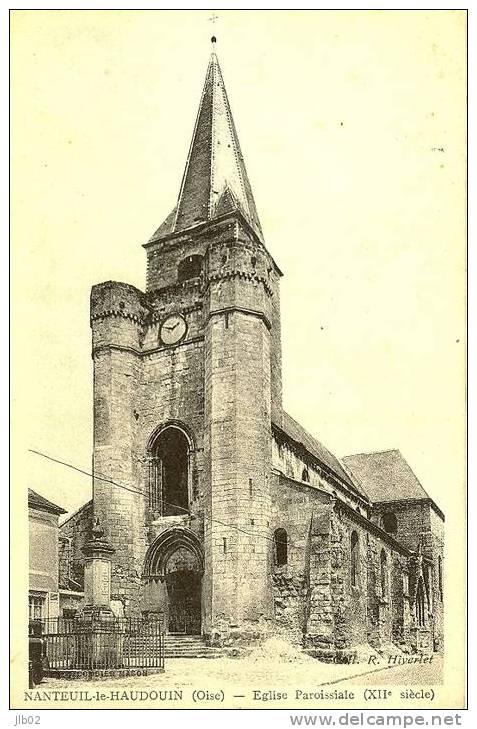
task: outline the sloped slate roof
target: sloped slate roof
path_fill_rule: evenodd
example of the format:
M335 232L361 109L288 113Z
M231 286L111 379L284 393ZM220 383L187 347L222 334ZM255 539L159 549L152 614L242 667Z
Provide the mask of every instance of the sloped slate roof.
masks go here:
M214 51L209 63L191 143L176 207L151 238L149 243L175 232L179 232L201 223L213 220L226 211L237 210L242 213L263 244L263 235L229 103L219 63Z
M428 499L429 496L398 449L351 455L347 456L342 459L345 465L357 479L372 502L385 502L406 499Z
M48 512L54 514L60 515L66 513L66 510L62 508L51 502L33 490L33 489L28 488L28 504L29 508Z
M297 443L302 445L311 455L319 461L337 476L342 481L356 491L360 491L357 486L343 467L338 458L331 453L327 448L309 433L295 420L287 413L283 411L282 423L278 427L290 438Z
M72 519L79 516L83 511L90 509L92 512L93 506L93 500L91 499L80 507L68 515L60 524L60 529Z
M174 232L174 225L177 212L177 205L166 218L153 235L149 240L152 241L169 235Z

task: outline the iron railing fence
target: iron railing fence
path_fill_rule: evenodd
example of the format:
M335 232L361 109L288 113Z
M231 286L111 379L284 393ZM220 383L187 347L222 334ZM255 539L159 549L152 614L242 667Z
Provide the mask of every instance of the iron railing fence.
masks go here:
M80 670L113 669L164 668L164 626L161 618L116 618L96 620L67 619L61 617L41 621L42 637L45 643L45 651L48 671L58 671L70 669Z

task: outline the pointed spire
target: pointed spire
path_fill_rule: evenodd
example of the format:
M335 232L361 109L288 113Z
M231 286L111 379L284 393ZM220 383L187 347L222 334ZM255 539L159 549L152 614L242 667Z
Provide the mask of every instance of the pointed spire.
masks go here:
M212 220L228 212L239 210L243 215L259 238L263 243L263 235L238 139L221 71L215 50L216 36L211 36L212 50L192 139L176 208L154 234L153 240L173 232L181 231L200 223Z

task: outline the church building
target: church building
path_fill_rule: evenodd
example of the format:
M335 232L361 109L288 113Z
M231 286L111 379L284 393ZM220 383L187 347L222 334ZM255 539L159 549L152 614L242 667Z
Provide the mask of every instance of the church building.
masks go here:
M443 561L444 517L398 450L352 455L339 460L283 410L279 287L282 273L265 242L215 49L210 60L176 206L144 245L147 258L146 290L112 280L94 286L90 295L94 392L93 499L67 521L61 531L72 573L79 580L87 523L98 520L112 548L112 608L119 615L162 613L168 633L198 635L209 645L242 646L271 635L281 635L317 656L331 657L368 643L377 648L392 643L404 650L430 652L443 646Z

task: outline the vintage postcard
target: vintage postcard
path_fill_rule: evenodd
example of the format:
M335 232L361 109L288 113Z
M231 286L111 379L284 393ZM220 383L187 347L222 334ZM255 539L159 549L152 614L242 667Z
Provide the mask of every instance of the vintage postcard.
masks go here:
M16 10L11 12L11 231L13 314L11 707L15 709L291 709L299 711L466 708L466 10L181 10Z

